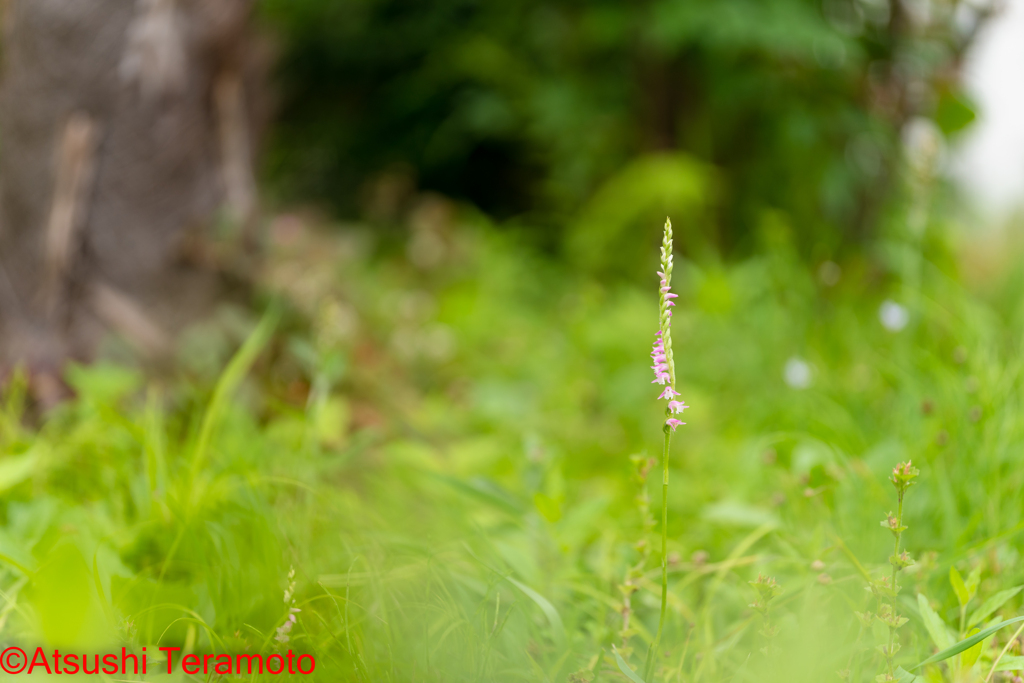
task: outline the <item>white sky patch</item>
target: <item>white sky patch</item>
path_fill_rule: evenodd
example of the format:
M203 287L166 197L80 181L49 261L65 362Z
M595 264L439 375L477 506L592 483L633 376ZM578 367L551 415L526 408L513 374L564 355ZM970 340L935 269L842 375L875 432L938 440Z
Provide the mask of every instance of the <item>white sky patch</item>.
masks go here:
M992 218L1000 218L1024 205L1024 0L1006 0L1005 9L983 31L965 63L964 78L966 87L977 106L977 119L953 151L952 174L960 181L984 214Z

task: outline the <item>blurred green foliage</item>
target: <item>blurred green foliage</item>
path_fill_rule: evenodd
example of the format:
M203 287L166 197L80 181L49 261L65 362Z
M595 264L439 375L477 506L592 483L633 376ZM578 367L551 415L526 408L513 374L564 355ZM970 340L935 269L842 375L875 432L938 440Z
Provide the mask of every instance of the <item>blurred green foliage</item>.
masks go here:
M703 239L726 253L749 253L757 248L756 229L766 211L781 212L795 228L800 253L822 258L874 235L899 191L900 134L915 116L933 118L945 134L954 135L970 123L974 112L958 86L958 64L987 12L982 4L959 2L904 3L881 0L647 0L625 3L614 0L262 0L264 17L284 42L279 77L283 106L267 161L268 173L284 196L327 201L347 216L389 217L388 207L405 188L417 186L471 202L497 218L518 217L550 245L561 245L561 234L604 187L637 160L650 154L684 155L720 170L712 211L705 215ZM677 208L666 193L660 215Z
M911 458L922 474L906 500L903 545L917 561L902 574L899 664L907 667L1020 609L1021 602L1023 309L1020 272L990 273L984 290L965 286L942 224L947 197L933 191L942 145L974 119L954 73L980 10L936 2L925 17L906 4L856 0L575 2L550 0L262 0L264 18L282 36L282 111L268 152L267 172L283 199L323 200L375 227L314 231L296 214L272 220L259 286L273 304L263 319L234 308L184 333L174 375L146 378L113 341L106 362L67 371L77 397L42 416L33 413L24 381L9 382L0 413L0 627L8 641L94 651L174 645L196 652L314 652L322 681L616 681L639 666L659 619L659 528L649 517L661 484L648 474L662 422L647 363L656 321L656 245L665 213L677 223L675 357L688 422L673 442L668 534L669 617L651 681L825 681L844 670L857 683L875 680L887 634L877 619L856 617L878 607L864 586L889 572L890 537L878 526L895 500L886 476L897 462ZM987 640L922 673L928 681L981 679L990 668L1024 667L1020 651L995 662L1004 641ZM779 581L769 611L778 635L766 643L750 582L763 573Z
M648 287L575 272L467 213L435 244L413 233L400 250L366 230L327 237L292 227L271 256L265 287L285 302L276 328L235 312L220 331L198 331L227 368L215 383L204 368L209 360L182 357L183 377L158 382L112 364L73 368L68 377L79 395L34 426L25 423L23 384L11 383L0 417L0 558L5 636L19 642L99 649L173 644L196 651L313 651L322 681L543 681L622 680L612 649L637 668L657 623L659 584L656 531L643 517L637 464L660 447L661 414L646 366L657 317L653 251ZM877 626L861 629L854 613L874 609L863 575L885 576L892 539L878 524L895 501L887 476L894 463L911 457L922 474L907 498L905 546L918 562L906 572L899 610L909 618L897 662L909 667L976 625L980 629L1020 608L1024 422L1020 408L1024 315L1019 280L993 281L986 298L964 288L938 240L892 241L879 251L892 276L883 278L863 261L844 261L825 277L804 265L793 245L780 238L772 251L728 266L676 257L675 364L689 409L674 442L669 524L670 614L654 681L825 681L852 664L854 682L869 681L879 669ZM761 573L775 577L784 589L771 608L779 632L766 659L749 581ZM295 567L297 623L284 644L275 632L288 616L289 568ZM1004 642L985 641L969 671L984 676ZM626 591L627 572L653 543L653 557ZM947 577L957 566L976 594L963 596ZM884 325L878 311L887 299L907 312ZM808 381L785 380L794 359L809 366ZM631 626L623 630L624 596L631 595ZM929 681L942 680L945 664L928 668ZM658 502L661 480L644 483Z

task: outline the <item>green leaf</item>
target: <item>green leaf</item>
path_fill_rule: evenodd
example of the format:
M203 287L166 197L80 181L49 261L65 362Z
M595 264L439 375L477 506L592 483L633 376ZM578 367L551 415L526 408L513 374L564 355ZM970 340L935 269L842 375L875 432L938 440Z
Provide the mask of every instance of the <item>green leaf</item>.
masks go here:
M0 561L9 564L21 572L25 577L31 577L34 573L34 572L12 558L4 554L0 554Z
M1024 669L1024 656L1012 656L1008 657L1003 657L997 664L995 670L998 671L1019 670Z
M0 491L4 491L15 486L25 480L33 473L38 458L36 451L32 450L23 454L0 459Z
M920 680L919 677L912 674L901 667L897 667L895 671L896 679L897 683L913 683L916 681Z
M982 651L983 642L979 641L977 644L971 647L964 652L961 658L962 669L966 670L971 668L979 658Z
M919 611L925 626L933 643L941 650L949 647L954 643L945 624L939 616L930 606L926 597L922 594L918 594L917 598Z
M613 646L613 653L617 663L622 673L634 683L646 683L635 671L634 672L619 654L614 645Z
M973 599L977 592L977 589L980 583L981 570L982 568L980 564L971 572L966 581L965 584L968 594L968 599Z
M560 520L562 516L560 501L541 492L534 494L534 504L539 513L549 522L554 523Z
M977 644L1003 628L1012 624L1024 621L1024 616L1020 616L999 623L983 630L976 634L965 639L921 662L910 669L910 672L927 665L942 661L961 653Z
M433 472L425 472L423 475L445 483L463 494L489 504L513 515L523 514L527 507L518 499L495 482L485 477L480 476L471 478L465 481L455 477Z
M610 266L643 263L647 253L646 238L661 234L660 221L651 222L651 216L695 217L699 215L716 193L713 170L695 158L681 153L659 153L639 157L623 167L599 187L580 211L579 218L570 228L567 236L570 247L568 252L578 258L584 266L599 270ZM689 233L689 240L701 240L704 236L695 231Z
M65 378L80 396L99 403L112 403L137 390L144 383L141 373L130 369L107 363L96 363L90 366L70 364L66 370Z
M944 89L940 94L935 113L935 120L941 131L948 136L959 132L965 129L975 120L976 116L973 103L962 93Z
M547 674L547 679L551 681L561 680L559 674L569 657L574 652L570 649L566 649L562 656L553 664Z
M1001 607L1023 589L1024 585L1001 591L990 597L976 610L972 613L968 619L967 626L969 628L981 622Z
M271 338L280 316L279 306L273 303L254 330L235 354L219 378L203 417L198 437L191 455L191 478L194 482L205 460L209 445L234 392L244 379L250 368Z
M959 603L961 607L965 606L970 599L970 596L967 588L960 574L955 566L951 566L949 576L951 584L956 594Z
M558 613L552 604L548 600L528 586L511 577L506 577L508 581L518 588L532 600L535 602L548 619L554 629L555 633L556 639L563 640L565 636L565 631L563 623Z

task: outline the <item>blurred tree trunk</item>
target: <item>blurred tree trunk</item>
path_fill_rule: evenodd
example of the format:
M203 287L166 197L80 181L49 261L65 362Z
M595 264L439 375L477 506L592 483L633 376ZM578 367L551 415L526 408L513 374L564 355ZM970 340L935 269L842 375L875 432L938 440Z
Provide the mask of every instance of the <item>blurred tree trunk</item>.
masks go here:
M253 0L4 0L3 70L0 100L0 368L25 361L34 373L56 373L66 357L89 359L103 334L114 330L150 356L166 353L173 331L210 304L218 290L213 272L181 256L187 235L208 225L222 206L237 222L251 220L255 206L247 91L249 69L247 60Z

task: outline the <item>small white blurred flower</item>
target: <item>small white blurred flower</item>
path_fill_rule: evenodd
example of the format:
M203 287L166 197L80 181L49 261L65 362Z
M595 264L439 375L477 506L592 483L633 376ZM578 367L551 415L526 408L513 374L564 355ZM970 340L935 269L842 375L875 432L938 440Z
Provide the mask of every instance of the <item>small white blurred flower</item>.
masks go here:
M885 300L880 307L879 312L879 319L882 325L890 332L898 332L905 328L909 321L909 314L906 308L900 304L890 300Z
M795 389L804 389L810 386L812 379L812 370L810 365L800 357L795 356L788 359L784 367L784 377L786 384Z

